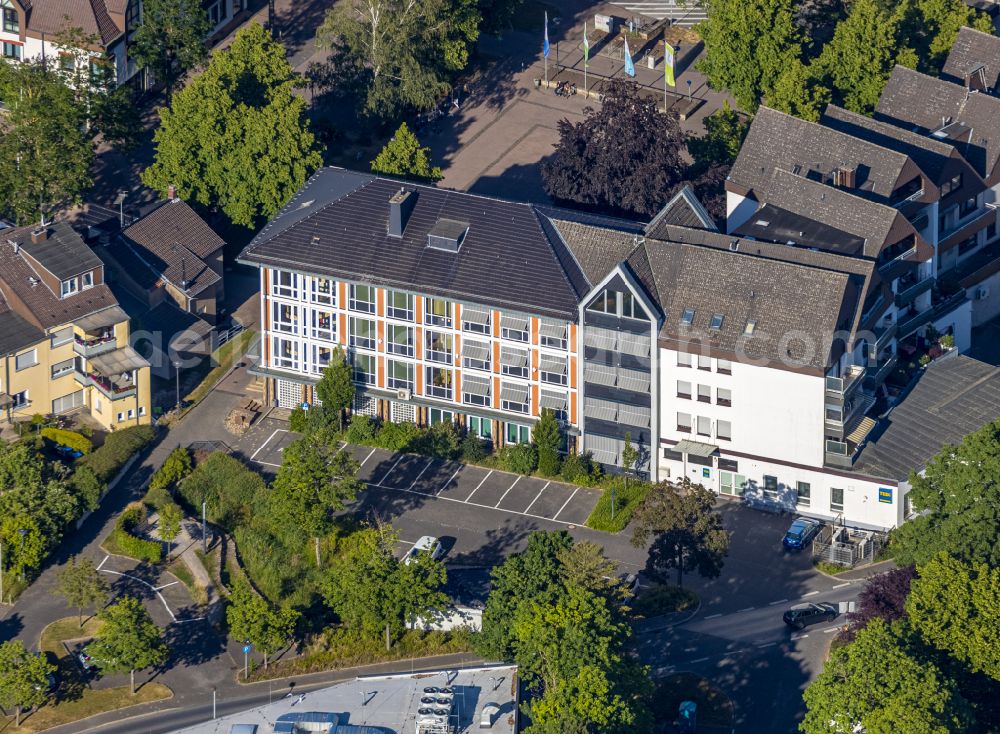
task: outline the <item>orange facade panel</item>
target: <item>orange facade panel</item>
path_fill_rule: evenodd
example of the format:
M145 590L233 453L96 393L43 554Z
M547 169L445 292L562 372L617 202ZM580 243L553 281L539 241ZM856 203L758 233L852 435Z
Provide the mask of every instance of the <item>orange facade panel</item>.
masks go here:
M379 288L376 291L376 315L380 317L385 317L386 297L385 289Z
M380 356L377 359L377 387L384 388L386 384L385 367L385 358Z
M493 384L492 407L496 409L500 408L500 377L493 377Z
M500 372L500 343L493 343L492 370L493 372L499 374Z
M577 325L572 323L569 326L568 348L571 353L575 353L576 351L577 329Z
M540 416L539 405L539 387L536 383L531 386L531 408L533 416Z
M531 343L537 346L539 343L539 319L536 317L531 317L530 321Z
M575 389L577 388L577 356L571 356L569 362L569 387Z
M419 360L423 358L423 329L420 327L415 327L415 357Z

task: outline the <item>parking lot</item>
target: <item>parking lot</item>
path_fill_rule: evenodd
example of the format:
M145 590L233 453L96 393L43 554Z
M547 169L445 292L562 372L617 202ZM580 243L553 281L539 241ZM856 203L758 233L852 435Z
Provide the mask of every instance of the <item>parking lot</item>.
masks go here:
M366 482L369 488L413 495L422 498L462 504L572 526L583 525L599 499L599 492L578 486L448 461L360 446L346 446L345 450L349 451L360 464L359 478ZM283 428L275 428L250 458L262 467L274 471L281 465L283 449L298 436Z

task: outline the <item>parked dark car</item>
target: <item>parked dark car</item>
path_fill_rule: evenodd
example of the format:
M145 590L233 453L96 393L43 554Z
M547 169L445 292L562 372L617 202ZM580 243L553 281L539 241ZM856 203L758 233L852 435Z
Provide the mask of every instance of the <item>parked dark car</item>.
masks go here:
M57 445L53 448L60 457L72 460L82 457L83 453L80 451L64 445Z
M798 517L792 522L783 539L783 546L790 550L803 550L819 531L822 525L819 521L810 518Z
M828 603L806 603L793 606L783 614L784 622L794 628L800 630L810 625L822 622L828 622L834 620L838 615L838 608Z

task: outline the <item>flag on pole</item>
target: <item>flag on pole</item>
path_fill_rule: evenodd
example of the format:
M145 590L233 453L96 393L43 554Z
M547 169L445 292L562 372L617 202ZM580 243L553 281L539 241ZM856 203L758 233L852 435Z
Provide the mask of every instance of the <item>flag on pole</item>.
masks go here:
M633 61L630 53L626 35L625 39L624 52L624 59L625 63L624 70L627 75L633 77L635 76L635 70Z
M547 15L547 11L545 12L544 31L543 51L543 55L546 59L549 55L550 51L550 45L548 36Z
M670 86L675 88L674 62L674 54L672 46L670 43L665 41L664 46L665 50L664 61L665 82Z
M584 59L584 63L585 67L589 65L589 42L587 34L586 24L585 22L583 38Z

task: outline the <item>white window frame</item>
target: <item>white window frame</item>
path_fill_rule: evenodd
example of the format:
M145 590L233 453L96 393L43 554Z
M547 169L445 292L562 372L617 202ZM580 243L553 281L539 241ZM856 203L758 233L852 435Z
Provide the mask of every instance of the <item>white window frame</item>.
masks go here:
M38 365L37 348L33 348L20 353L15 356L15 371L18 372L25 370ZM31 363L29 364L21 364L21 359L27 356L30 355Z

